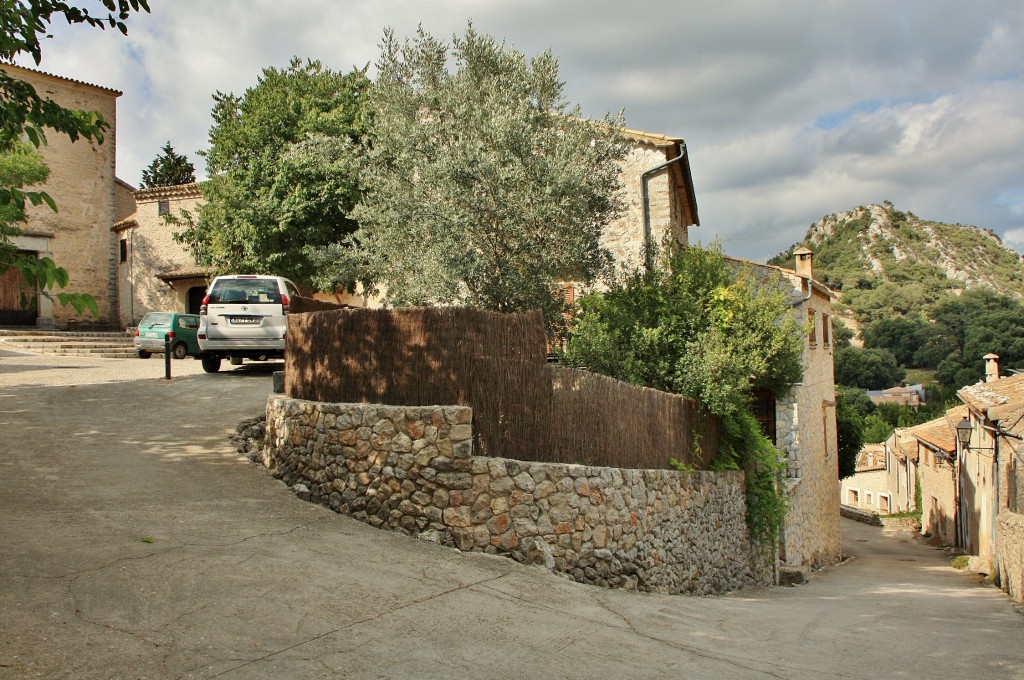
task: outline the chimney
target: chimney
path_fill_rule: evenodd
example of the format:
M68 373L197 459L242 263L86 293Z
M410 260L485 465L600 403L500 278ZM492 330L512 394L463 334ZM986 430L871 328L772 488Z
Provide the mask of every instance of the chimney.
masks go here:
M992 353L989 353L983 357L985 361L985 382L990 383L999 380L999 366L998 362L999 356Z
M800 276L809 279L813 279L813 252L805 247L802 246L793 252L796 258L795 271Z

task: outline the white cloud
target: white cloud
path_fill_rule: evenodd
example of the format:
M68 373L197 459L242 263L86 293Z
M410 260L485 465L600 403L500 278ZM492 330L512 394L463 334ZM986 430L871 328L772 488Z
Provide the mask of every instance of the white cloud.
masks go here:
M283 66L291 56L319 59L336 71L374 63L383 29L391 25L399 36L411 35L419 23L439 38L462 32L468 22L531 55L549 47L560 60L568 94L591 117L625 108L629 127L684 136L688 142L703 227L694 236L704 241L722 235L730 253L765 258L787 247L824 214L886 199L925 218L987 226L1008 236L1024 230L1019 189L1024 180L1024 4L988 0L966 3L950 0L790 0L786 2L695 0L685 3L578 0L481 3L470 0L309 0L301 4L268 0L179 0L153 4L153 13L132 18L129 35L54 26L55 38L44 46L44 70L122 90L118 123L118 173L133 183L168 139L180 153L205 148L214 91L242 93L267 65Z

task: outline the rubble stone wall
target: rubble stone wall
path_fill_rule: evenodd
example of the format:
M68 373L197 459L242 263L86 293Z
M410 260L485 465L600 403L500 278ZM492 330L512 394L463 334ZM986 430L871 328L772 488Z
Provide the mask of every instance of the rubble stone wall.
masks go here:
M996 537L996 554L998 581L1002 589L1009 594L1012 599L1018 602L1024 602L1024 515L1004 510L997 517Z
M472 455L472 410L457 406L409 407L311 402L272 395L267 405L266 444L261 459L290 485L305 485L310 500L370 524L463 550L505 555L522 562L538 563L586 584L670 593L713 594L774 581L773 567L753 552L746 525L743 475L739 472L636 470L518 461Z

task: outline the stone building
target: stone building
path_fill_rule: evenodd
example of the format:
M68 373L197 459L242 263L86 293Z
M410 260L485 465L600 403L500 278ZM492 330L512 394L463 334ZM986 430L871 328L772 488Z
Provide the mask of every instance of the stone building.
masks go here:
M997 355L986 355L986 380L957 391L967 410L966 416L956 424L957 434L965 437L957 448L957 522L958 544L970 554L980 557L985 570L1017 601L1024 601L1024 374L1000 379Z
M887 513L890 504L887 479L885 444L865 444L857 455L855 474L842 480L840 484L840 504L855 508L876 512L883 510Z
M632 269L642 266L645 261L645 246L686 247L689 243L688 228L699 224L695 194L684 139L634 130L624 130L623 134L631 147L622 163L620 176L624 213L606 227L600 244L610 251L617 264Z
M13 239L16 249L40 257L49 257L70 273L69 291L91 294L98 303L100 317L80 316L71 308L56 305L44 296L36 294L36 308L27 312L12 308L9 296L0 294L5 309L0 309L0 315L22 324L45 326L64 326L78 321L108 325L117 324L116 245L109 226L130 214L130 186L115 178L116 124L116 102L120 91L9 64L0 67L12 77L31 84L41 97L51 99L62 107L100 113L110 125L101 144L80 138L74 143L65 135L47 131L47 144L40 150L51 172L43 189L54 199L59 211L55 213L45 206L29 207L23 233ZM16 276L8 271L3 280ZM6 285L21 283L10 280Z
M117 239L117 284L119 293L118 318L122 327L134 326L148 312L161 310L197 313L205 293L207 270L198 265L185 248L174 239L175 227L167 222L165 215L179 216L182 211L193 213L202 200L199 184L192 184L142 189L134 192L133 211L129 217L114 224L111 230Z
M910 428L897 428L885 442L887 461L887 483L890 494L890 505L887 513L910 512L916 510L916 490L919 460L918 442L913 435Z
M966 416L967 409L961 406L948 410L945 416L908 429L918 442L917 470L921 501L921 533L931 536L944 545L956 545L956 480L955 473L956 451L955 425Z
M839 513L835 498L838 479L838 455L833 357L834 347L832 324L832 291L813 278L813 254L806 247L796 250L796 270L730 258L738 266L749 267L761 285L778 287L785 292L791 308L799 323L808 329L802 357L803 381L790 388L788 394L778 399L767 393L758 394L754 409L763 430L787 458L789 505L780 547L780 559L785 565L817 568L838 563L841 559Z

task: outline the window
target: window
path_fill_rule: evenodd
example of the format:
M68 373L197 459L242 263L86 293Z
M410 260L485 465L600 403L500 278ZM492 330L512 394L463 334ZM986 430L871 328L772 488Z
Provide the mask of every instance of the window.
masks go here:
M167 215L170 213L169 206L169 199L159 199L158 204L158 215Z
M762 432L775 446L776 442L776 405L774 397L770 391L764 390L756 390L753 395L753 409L755 418L760 426Z
M854 489L848 489L848 503L852 506L859 507L859 494L858 490Z
M888 495L879 495L879 508L881 514L890 514L890 499Z
M817 335L815 311L811 309L808 310L809 342L810 347L817 347Z
M872 504L872 493L870 492L866 492L865 495L865 501L866 505L870 507Z
M821 326L822 332L822 340L823 346L827 348L831 346L831 340L830 317L828 314L822 314L822 322Z
M119 262L127 262L128 248L127 239L122 238L119 242Z

